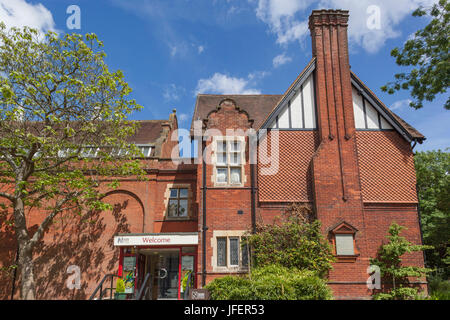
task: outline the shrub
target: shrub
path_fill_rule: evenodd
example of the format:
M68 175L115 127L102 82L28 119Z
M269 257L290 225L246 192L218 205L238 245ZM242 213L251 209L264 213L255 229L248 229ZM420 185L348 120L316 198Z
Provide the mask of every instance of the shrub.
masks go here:
M442 279L441 277L435 276L430 276L429 279L430 299L435 300L450 300L450 281Z
M417 289L416 288L406 287L399 287L401 288L392 289L390 292L386 293L379 293L373 296L374 301L375 300L421 300L426 298L424 297L419 294Z
M277 265L265 265L267 266L255 268L251 273L251 276L228 276L216 279L207 285L207 289L210 291L212 300L327 300L332 299L331 290L326 286L326 281L320 278L315 272L293 268L288 268Z
M287 208L285 213L281 222L277 221L272 225L261 225L257 227L256 233L248 236L247 241L251 248L254 261L256 266L261 267L267 265L276 264L291 268L310 270L315 272L322 277L326 276L328 272L332 267L331 264L334 260L331 247L329 243L323 236L321 232L321 225L318 220L314 220L312 211L306 206L297 204L293 204Z

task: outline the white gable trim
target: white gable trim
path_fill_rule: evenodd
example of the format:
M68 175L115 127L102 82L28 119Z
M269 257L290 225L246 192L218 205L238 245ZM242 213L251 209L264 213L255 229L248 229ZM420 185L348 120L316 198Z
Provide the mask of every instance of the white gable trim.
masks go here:
M381 105L373 95L365 89L364 85L357 79L356 79L352 73L351 78L351 83L362 96L364 98L370 103L391 126L409 142L411 142L413 139L409 133L400 125L396 119L394 119L390 113L386 112L385 107Z
M270 125L276 121L277 116L287 108L289 103L295 95L301 88L303 84L309 77L312 74L316 67L315 61L309 65L309 66L303 73L296 81L282 99L277 106L272 112L271 114L261 126L260 129L270 129Z

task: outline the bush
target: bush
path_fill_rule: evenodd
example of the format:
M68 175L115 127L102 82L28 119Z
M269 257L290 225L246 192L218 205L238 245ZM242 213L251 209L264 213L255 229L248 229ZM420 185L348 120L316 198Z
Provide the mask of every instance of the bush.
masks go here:
M429 277L429 281L430 297L433 300L450 300L450 281L446 280L441 279L443 278L438 277L434 276L436 277Z
M314 219L312 210L305 205L293 204L286 209L281 223L275 223L272 225L258 225L256 233L248 236L247 241L251 248L254 261L257 267L274 264L280 265L290 268L304 269L313 271L324 278L332 267L331 263L335 261L334 260L331 247L328 241L322 235L320 222Z
M419 294L417 289L416 288L404 287L399 287L401 288L392 289L390 292L386 293L379 293L373 296L373 300L421 300L426 298L424 297Z
M216 279L209 283L206 287L210 292L212 300L327 300L332 299L331 290L326 286L326 281L320 278L315 272L293 268L288 268L277 265L267 265L263 267L256 268L252 271L251 276L228 276Z

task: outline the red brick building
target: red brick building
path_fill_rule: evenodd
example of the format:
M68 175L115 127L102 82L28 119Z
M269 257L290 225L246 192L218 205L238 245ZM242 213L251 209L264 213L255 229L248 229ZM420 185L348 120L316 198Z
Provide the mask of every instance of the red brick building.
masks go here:
M369 259L374 257L393 221L407 227L405 234L412 243L421 243L413 153L412 146L426 138L387 108L349 68L347 31L348 11L322 10L311 13L309 24L312 40L313 58L283 95L198 95L189 134L208 158L178 159L176 113L172 114L168 121L144 121L133 141L145 150L148 181L124 179L119 190L108 193L105 199L114 205L114 211L97 213L94 223L86 226L75 220L57 223L48 230L43 243L36 253L38 298L88 298L106 273L116 273L130 277L128 292L139 290L146 273L153 274L153 299L183 299L183 277L192 271L194 287L200 288L216 277L247 272L248 256L239 244L241 238L258 223L270 223L292 202L311 204L323 226L323 232L333 246L337 261L329 276L329 283L336 299L366 299L373 293L367 286ZM14 261L15 248L13 237L1 236L0 263L5 266ZM66 285L69 265L79 266L81 274L81 290L69 290ZM423 256L419 253L405 256L404 263L423 266ZM1 289L2 298L9 298L15 279ZM39 222L37 215L29 214L30 229ZM247 132L259 132L257 140L250 139ZM417 281L423 288L425 283Z

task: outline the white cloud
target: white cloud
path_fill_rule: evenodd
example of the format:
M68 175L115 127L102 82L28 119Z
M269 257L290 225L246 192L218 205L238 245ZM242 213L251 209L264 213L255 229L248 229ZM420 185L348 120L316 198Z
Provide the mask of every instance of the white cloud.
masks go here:
M259 0L257 9L256 10L256 14L258 18L269 25L271 31L277 35L277 43L282 44L297 40L302 41L307 34L307 24L303 21L296 20L294 15L298 12L304 10L315 1L309 0Z
M350 44L359 46L368 52L373 53L378 51L384 44L386 40L397 37L401 34L398 28L399 23L406 17L411 15L412 11L420 5L429 6L439 0L397 0L393 1L379 0L322 0L318 1L306 0L258 0L258 4L256 10L256 16L269 26L269 30L277 36L277 43L284 45L296 41L303 43L306 38L309 34L308 25L308 20L311 10L320 8L341 9L350 9L349 34ZM379 8L379 12L380 24L379 28L368 28L368 21L373 15L373 11L368 10L369 7L374 8Z
M273 59L273 66L276 68L287 63L291 62L292 60L292 58L285 55L285 53L278 55Z
M165 86L163 90L163 98L167 101L179 101L182 96L184 95L186 90L182 87L178 86L174 84L170 84L166 86Z
M249 86L252 79L247 79L228 76L229 75L219 73L215 73L213 76L207 79L199 79L196 90L196 94L203 93L230 94L258 94L262 93L259 90L251 88Z
M184 122L189 119L189 115L184 113L180 113L178 116L179 123L180 122Z
M40 3L36 4L32 4L28 3L24 0L0 0L0 21L3 21L7 27L22 27L27 26L38 29L42 32L48 31L49 30L56 31L52 13L44 6Z
M201 54L204 50L205 49L204 46L200 45L199 47L198 45L198 53Z
M390 107L391 110L397 110L409 105L412 101L413 100L407 99L403 99L405 100L400 100L393 103Z

